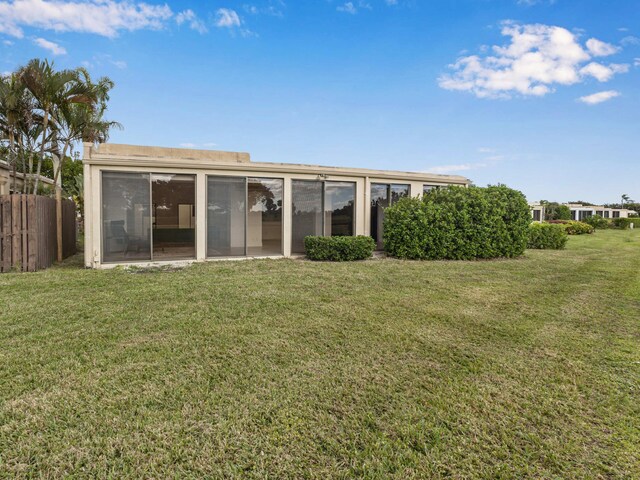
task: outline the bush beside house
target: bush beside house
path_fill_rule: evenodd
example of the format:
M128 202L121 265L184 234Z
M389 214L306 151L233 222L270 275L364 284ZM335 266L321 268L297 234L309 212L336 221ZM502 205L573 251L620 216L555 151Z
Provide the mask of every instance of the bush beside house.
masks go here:
M563 225L559 224L541 223L532 223L529 227L528 249L564 249L568 239L568 235Z
M578 221L568 220L570 221L560 220L556 220L554 221L550 221L547 223L554 224L558 224L563 225L568 235L573 235L590 234L594 233L595 229L590 225L586 223Z
M610 227L610 223L608 219L606 219L601 216L596 214L597 215L590 216L585 219L584 222L591 226L595 229L606 229Z
M370 236L358 236L354 237L344 236L327 237L317 236L307 236L304 240L306 254L309 259L316 261L348 261L363 260L371 257L375 248L375 242Z
M616 218L611 220L610 228L621 229L629 229L632 223L634 226L634 228L640 228L640 218L636 217L632 217L628 218Z
M528 239L528 227L532 220L527 201L522 193L503 186L491 186L486 188L474 187L450 187L433 191L421 198L403 198L386 210L383 236L385 251L392 256L405 259L450 259L461 260L519 256L525 251Z

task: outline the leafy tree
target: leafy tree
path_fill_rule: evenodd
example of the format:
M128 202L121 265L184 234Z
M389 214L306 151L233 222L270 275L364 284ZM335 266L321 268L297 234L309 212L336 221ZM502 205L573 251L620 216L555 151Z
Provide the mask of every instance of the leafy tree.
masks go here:
M545 221L556 220L571 220L571 212L569 207L565 205L562 205L556 202L542 202L545 208Z
M23 193L40 193L43 189L39 182L44 172L54 180L57 209L58 259L62 259L61 242L62 228L62 192L78 191L77 184L82 164L68 160L73 156L76 145L81 142L103 143L108 140L110 131L114 128L123 128L116 122L108 121L104 117L109 99L109 93L115 84L108 78L103 76L94 82L86 68L57 71L51 61L34 59L8 76L0 76L0 150L13 166L14 193L16 185L17 171L24 173Z

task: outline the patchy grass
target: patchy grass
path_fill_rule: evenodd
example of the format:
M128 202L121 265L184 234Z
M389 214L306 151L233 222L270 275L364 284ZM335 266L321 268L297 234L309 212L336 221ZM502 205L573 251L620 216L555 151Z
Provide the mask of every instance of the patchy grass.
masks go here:
M38 274L4 274L0 283L0 477L221 477L326 478L331 477L640 478L640 231L603 231L591 236L571 237L566 251L530 251L520 260L479 262L408 262L388 260L335 264L282 260L208 263L174 271L152 271L140 276L124 270L90 271L78 268L79 259Z

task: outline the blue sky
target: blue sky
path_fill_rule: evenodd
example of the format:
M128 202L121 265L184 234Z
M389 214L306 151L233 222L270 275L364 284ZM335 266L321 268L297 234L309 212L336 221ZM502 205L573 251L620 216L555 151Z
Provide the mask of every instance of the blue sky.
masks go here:
M124 124L124 131L112 133L112 142L248 151L255 161L304 163L461 174L480 185L503 183L523 191L530 200L589 200L595 202L617 202L623 192L640 201L640 5L636 1L510 0L500 1L354 0L280 0L145 2L112 0L88 1L0 0L0 72L9 71L33 57L50 57L59 68L86 65L94 76L109 75L116 83L108 117Z

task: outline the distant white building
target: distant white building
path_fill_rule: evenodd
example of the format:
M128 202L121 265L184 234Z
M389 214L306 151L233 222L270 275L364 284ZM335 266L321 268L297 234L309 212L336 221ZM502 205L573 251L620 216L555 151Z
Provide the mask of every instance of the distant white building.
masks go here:
M573 220L582 221L591 216L598 215L606 219L621 218L626 218L637 215L635 211L627 209L618 209L601 206L589 206L578 204L573 204L565 203L564 205L570 208L571 213L571 217ZM532 217L534 221L543 221L545 218L545 206L538 202L530 202L529 205Z
M602 206L589 206L578 204L565 204L570 208L573 220L582 221L591 216L598 215L606 219L613 218L627 218L636 214L635 211L627 209L621 209L609 208Z
M529 205L532 217L534 222L540 222L544 221L545 217L545 206L538 202L530 202Z

